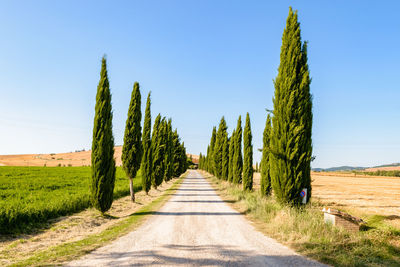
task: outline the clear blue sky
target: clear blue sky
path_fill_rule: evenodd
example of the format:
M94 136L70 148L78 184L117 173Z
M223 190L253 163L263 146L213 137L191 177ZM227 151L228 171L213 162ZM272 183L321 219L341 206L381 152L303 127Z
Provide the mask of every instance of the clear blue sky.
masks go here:
M122 144L125 123L133 82L139 80L142 90L143 104L148 91L152 91L152 119L159 113L172 118L189 152L196 154L206 151L212 127L218 124L222 115L226 117L230 134L239 116L251 113L255 158L259 162L261 155L256 149L261 147L266 115L265 108L272 108L273 80L277 74L281 41L289 6L298 10L303 40L309 40L309 62L312 79L314 122L313 129L314 167L326 167L342 165L356 165L367 166L385 163L400 162L400 38L399 1L171 1L0 1L0 154L67 152L90 147L91 143L95 98L102 54L107 55L114 113L114 133L116 144Z

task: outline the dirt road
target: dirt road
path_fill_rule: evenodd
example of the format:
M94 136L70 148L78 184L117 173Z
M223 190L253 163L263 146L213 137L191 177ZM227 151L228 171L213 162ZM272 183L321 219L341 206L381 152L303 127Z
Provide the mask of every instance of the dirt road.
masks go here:
M298 255L286 247L256 231L244 217L222 201L207 181L196 171L191 171L179 189L163 208L156 212L136 230L106 246L99 249L79 260L69 263L68 266L142 266L146 265L165 266L298 266L323 266L322 264L312 261Z

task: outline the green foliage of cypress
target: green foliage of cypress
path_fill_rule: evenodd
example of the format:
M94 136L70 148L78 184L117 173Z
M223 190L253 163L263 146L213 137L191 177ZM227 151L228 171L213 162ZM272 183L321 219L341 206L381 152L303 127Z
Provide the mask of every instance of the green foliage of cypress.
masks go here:
M152 185L155 189L162 183L164 175L164 159L165 147L163 143L163 124L161 120L161 116L159 113L154 122L152 138L151 142L152 146L153 161L152 180Z
M214 173L216 177L221 179L222 177L222 169L223 151L223 147L225 136L227 132L227 128L225 119L222 117L216 134L215 143L213 151L213 153Z
M183 174L187 169L188 168L188 164L186 152L186 149L183 142L180 147L180 173L179 175Z
M172 121L173 120L169 119L167 124L166 125L166 147L165 164L165 170L164 179L165 181L169 181L173 176L173 138L172 125Z
M253 150L252 139L251 126L249 113L247 113L245 126L243 134L244 151L243 176L243 189L246 190L252 190L253 186Z
M222 151L222 179L227 180L228 180L229 164L229 148L230 144L227 133L225 130L223 146Z
M242 149L241 151L242 145L242 131L241 120L241 116L239 116L237 124L237 127L235 131L235 143L234 148L235 148L234 152L233 161L233 182L237 184L242 183L242 174L243 166Z
M234 160L235 142L236 139L235 134L235 130L233 130L229 143L229 155L228 172L228 180L229 182L233 182L233 166Z
M103 56L99 83L97 89L93 134L91 160L91 202L94 207L103 213L110 209L113 201L113 193L115 182L115 171L116 173L114 154L114 139L112 131L112 113L111 96L107 71L106 60Z
M214 151L216 139L216 127L213 127L212 134L210 142L210 150L208 156L209 154L208 167L208 172L215 174L214 159Z
M180 143L179 136L176 129L175 130L173 133L173 172L175 177L179 177L181 173L180 174L181 168L180 169L181 160L181 148Z
M265 127L263 134L263 142L262 157L260 165L261 171L261 182L260 191L263 196L267 196L271 194L271 186L270 165L270 154L269 150L270 144L270 137L272 129L271 124L271 118L269 114L268 114Z
M142 168L142 189L145 190L146 194L149 192L151 186L152 174L152 157L151 134L151 93L149 92L148 94L145 112L142 140L143 150L143 156L141 168Z
M208 145L207 148L207 152L205 160L205 169L207 172L211 172L209 170L209 166L210 150L210 145Z
M141 138L142 134L141 123L141 96L140 92L139 83L135 82L134 85L131 97L130 105L128 111L128 116L126 122L125 132L124 137L124 142L122 150L122 155L121 157L124 171L129 178L130 184L130 189L131 199L134 203L135 199L133 187L133 178L136 177L136 174L140 167L143 151L142 143Z
M278 74L274 82L275 87L274 108L272 122L273 125L270 143L271 159L271 177L274 194L280 202L292 205L298 205L301 201L300 193L303 188L308 188L308 194L307 199L309 200L311 196L311 188L310 165L312 153L312 143L311 139L312 129L312 97L310 93L310 81L307 59L307 43L302 43L300 28L300 23L298 22L297 11L295 12L290 8L283 35Z

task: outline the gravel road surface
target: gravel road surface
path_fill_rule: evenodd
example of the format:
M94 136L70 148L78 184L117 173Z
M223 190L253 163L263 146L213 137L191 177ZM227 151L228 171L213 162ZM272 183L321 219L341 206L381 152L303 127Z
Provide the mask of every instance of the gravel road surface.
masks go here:
M179 189L165 205L151 216L136 230L120 238L112 243L93 252L76 261L71 262L66 266L147 266L151 265L158 266L326 266L301 256L284 246L258 232L243 216L221 200L209 183L202 176L199 172L191 170Z

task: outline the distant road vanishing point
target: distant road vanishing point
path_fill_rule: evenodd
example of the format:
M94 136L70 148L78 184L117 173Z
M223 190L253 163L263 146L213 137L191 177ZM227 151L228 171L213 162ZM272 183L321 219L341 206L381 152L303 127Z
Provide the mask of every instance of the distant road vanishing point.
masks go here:
M66 266L219 266L327 266L297 254L290 249L265 236L259 232L247 221L243 215L234 210L223 201L203 176L198 171L190 170L188 175L174 195L159 211L155 213L136 230L78 260L71 262Z

